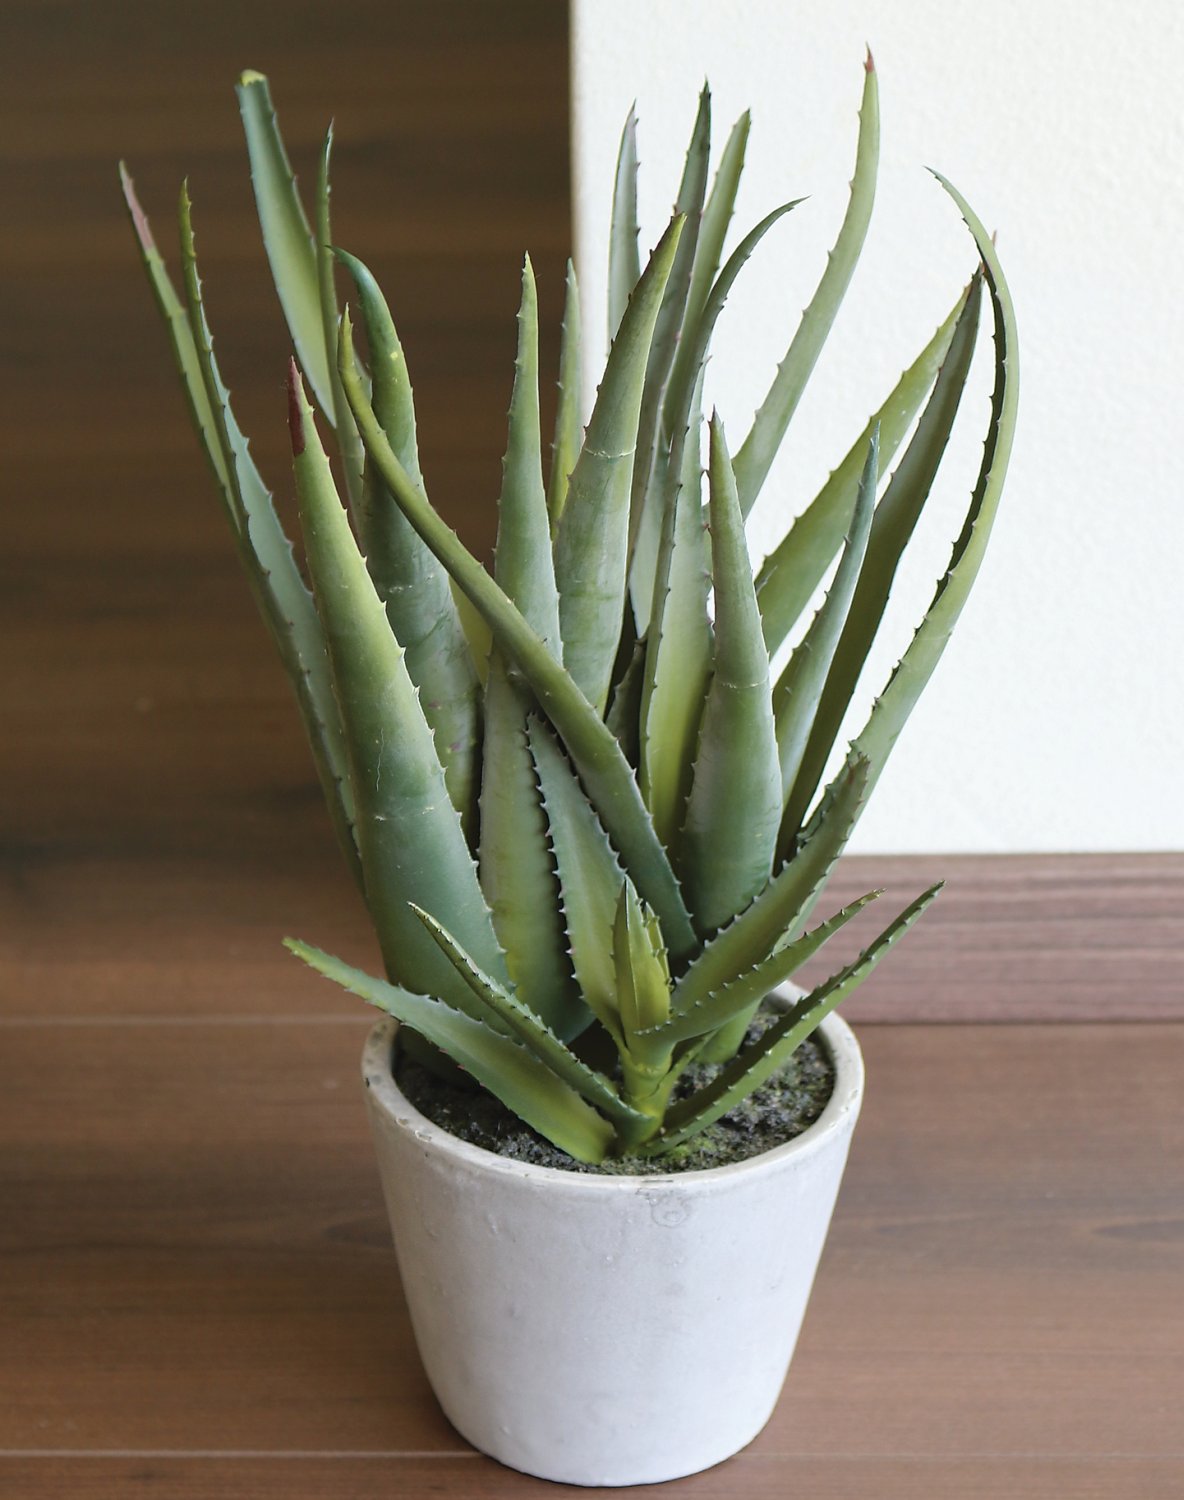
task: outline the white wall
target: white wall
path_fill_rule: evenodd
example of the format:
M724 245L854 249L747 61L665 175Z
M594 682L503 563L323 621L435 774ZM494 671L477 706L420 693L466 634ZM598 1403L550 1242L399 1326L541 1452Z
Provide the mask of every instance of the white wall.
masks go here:
M1184 47L1184 13L1170 0L1064 6L1051 0L901 0L889 7L838 0L573 0L574 157L577 245L589 327L602 328L607 215L620 125L633 98L640 112L643 250L667 220L702 78L713 85L717 144L746 105L755 116L737 223L741 234L778 201L811 194L765 241L725 311L708 390L738 444L816 281L843 211L853 157L865 42L873 46L881 89L882 157L876 210L862 264L760 508L755 549L763 552L804 505L951 304L975 259L956 212L922 165L940 166L994 229L1019 313L1022 364L1020 433L990 553L952 644L902 737L855 839L862 852L1163 849L1184 847L1184 456L1184 293L1184 154L1177 74ZM873 666L878 688L932 594L977 468L989 383L984 344L982 370L918 556L898 585L888 643Z

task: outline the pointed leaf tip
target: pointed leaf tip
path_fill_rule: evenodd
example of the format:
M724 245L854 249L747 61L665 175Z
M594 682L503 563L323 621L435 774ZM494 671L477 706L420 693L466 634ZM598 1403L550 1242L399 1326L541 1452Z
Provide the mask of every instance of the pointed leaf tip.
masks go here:
M144 254L155 253L156 247L149 223L137 197L133 180L129 173L125 162L121 160L119 164L120 179L125 201L132 219L134 229Z
M874 73L876 70L873 56L869 44L866 48L865 69L866 73Z
M294 457L300 457L305 449L305 439L301 401L302 393L302 382L295 358L291 356L289 363L287 387L288 391L288 408L291 445Z

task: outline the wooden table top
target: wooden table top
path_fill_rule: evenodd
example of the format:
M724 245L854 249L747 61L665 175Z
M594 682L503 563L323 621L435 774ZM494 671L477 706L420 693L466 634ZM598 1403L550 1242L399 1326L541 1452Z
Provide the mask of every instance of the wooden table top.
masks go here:
M289 930L366 963L374 946L335 853L282 677L257 624L190 434L117 197L114 160L126 154L164 246L177 181L189 171L212 314L255 449L285 502L281 333L255 237L231 84L243 65L268 70L300 171L308 177L325 119L337 113L337 229L390 283L416 381L427 472L438 502L478 551L488 547L512 354L519 256L528 245L538 268L552 359L567 230L565 9L551 0L350 5L350 21L278 0L172 8L151 1L7 0L0 80L6 234L0 237L1 670L0 813L0 1496L123 1497L543 1496L555 1491L473 1454L438 1414L410 1339L359 1095L358 1056L367 1017L279 950ZM697 1497L1177 1497L1184 1492L1184 1006L1180 982L1184 856L848 861L834 897L886 881L903 896L945 871L951 888L851 1010L870 1065L868 1100L797 1358L773 1423L743 1456L667 1491Z

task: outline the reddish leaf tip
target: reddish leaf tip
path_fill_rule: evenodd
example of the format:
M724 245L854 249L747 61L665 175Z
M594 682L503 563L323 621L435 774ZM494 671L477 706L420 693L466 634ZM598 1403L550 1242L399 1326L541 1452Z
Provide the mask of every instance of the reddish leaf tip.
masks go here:
M146 216L139 202L133 182L125 163L121 161L119 165L120 179L126 203L133 222L135 232L144 252L149 253L156 250L154 239Z
M288 381L287 380L288 396L290 439L294 458L302 455L306 447L303 421L302 402L302 382L296 361L294 357L289 360Z
M875 72L875 65L873 56L869 44L866 49L865 71L870 74Z

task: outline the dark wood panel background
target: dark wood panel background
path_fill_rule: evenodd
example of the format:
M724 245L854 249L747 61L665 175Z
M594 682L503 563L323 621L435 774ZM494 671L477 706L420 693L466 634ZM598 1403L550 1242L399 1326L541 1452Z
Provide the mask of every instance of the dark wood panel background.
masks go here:
M558 0L390 0L336 5L275 0L184 6L149 0L8 0L0 10L0 438L4 525L0 556L0 781L0 922L23 979L4 1004L27 1010L108 1008L111 991L56 985L41 964L70 967L99 947L124 966L171 948L178 961L227 952L220 919L247 933L256 894L296 884L312 904L347 905L289 693L250 602L189 424L119 196L115 163L126 156L166 256L172 251L177 187L188 175L211 318L241 420L282 507L291 503L283 388L288 346L257 232L233 85L245 65L267 71L298 174L311 181L325 124L335 116L335 236L367 258L390 291L416 384L425 467L436 503L480 554L489 551L512 369L521 257L529 249L540 281L544 364L554 366L569 234L566 12Z

